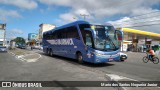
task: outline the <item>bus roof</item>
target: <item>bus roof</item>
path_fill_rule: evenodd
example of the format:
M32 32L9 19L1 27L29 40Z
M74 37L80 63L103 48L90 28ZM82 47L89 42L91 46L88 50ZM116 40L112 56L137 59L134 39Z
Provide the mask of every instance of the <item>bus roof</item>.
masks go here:
M76 21L68 24L62 25L64 26L57 27L51 30L44 32L45 33L55 30L62 29L60 28L65 28L73 25L80 24L89 24L89 22L85 21Z
M64 28L78 24L93 24L95 23L90 23L86 21L81 21L83 20L79 21L76 21L68 24L62 25L64 26L57 27L51 30L44 32L44 34L50 32L63 28ZM95 24L97 25L101 25L114 26L112 24L108 23L104 24Z

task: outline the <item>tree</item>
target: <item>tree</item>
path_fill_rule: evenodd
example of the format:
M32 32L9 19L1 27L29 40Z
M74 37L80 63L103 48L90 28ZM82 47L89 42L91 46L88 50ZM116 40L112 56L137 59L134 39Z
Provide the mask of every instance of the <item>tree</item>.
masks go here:
M25 39L22 37L18 37L13 40L17 43L15 44L22 44L20 45L25 44Z

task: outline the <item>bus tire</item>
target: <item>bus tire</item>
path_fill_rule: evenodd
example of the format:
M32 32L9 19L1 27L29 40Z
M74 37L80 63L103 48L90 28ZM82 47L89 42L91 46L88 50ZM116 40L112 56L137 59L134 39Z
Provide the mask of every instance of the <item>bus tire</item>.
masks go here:
M79 52L78 51L77 56L78 63L82 64L83 62L83 58L81 53Z
M53 52L51 48L50 51L50 56L53 56Z
M47 55L51 54L50 53L50 50L48 48L47 50Z

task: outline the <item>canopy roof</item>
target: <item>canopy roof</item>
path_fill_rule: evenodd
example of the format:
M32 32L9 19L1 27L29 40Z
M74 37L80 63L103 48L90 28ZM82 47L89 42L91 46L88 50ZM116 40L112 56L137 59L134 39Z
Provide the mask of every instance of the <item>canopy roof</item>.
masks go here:
M152 36L156 37L160 37L160 34L151 32L144 31L135 29L127 28L122 28L123 32L127 32L132 33L144 35Z

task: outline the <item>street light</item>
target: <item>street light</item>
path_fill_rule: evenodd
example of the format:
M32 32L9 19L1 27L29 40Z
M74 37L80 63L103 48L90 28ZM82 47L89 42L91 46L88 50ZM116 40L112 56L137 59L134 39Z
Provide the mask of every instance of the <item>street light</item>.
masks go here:
M86 16L90 16L86 14L80 14L84 19L85 21L86 17Z

